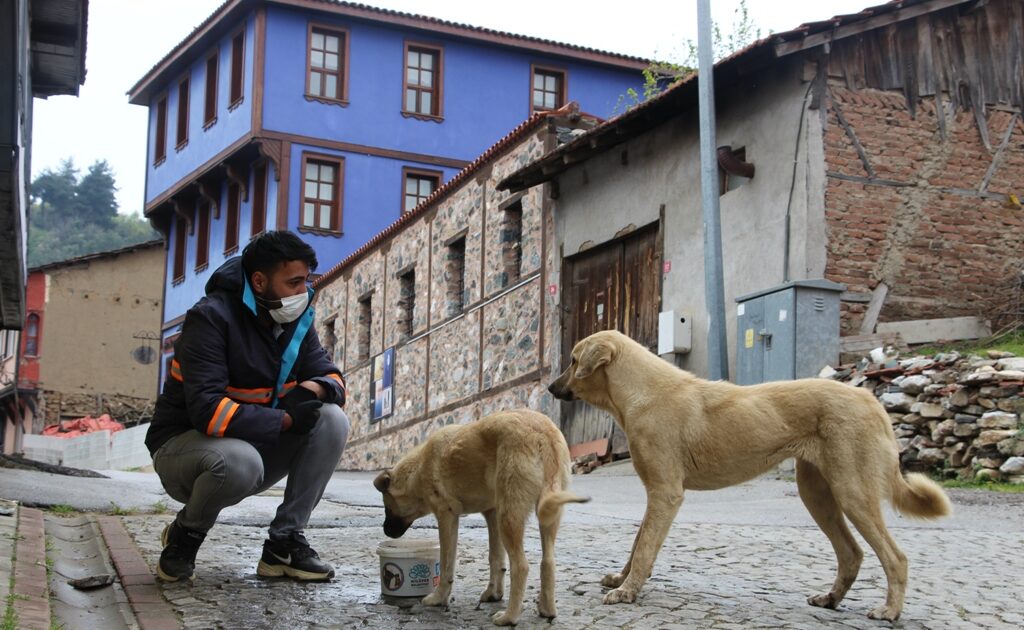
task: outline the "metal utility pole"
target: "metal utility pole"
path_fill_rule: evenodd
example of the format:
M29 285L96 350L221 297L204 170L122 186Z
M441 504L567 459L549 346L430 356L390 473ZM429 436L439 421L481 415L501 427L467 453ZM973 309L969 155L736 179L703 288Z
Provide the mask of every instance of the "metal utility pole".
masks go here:
M708 318L708 372L710 380L728 380L728 351L725 322L724 285L722 254L718 169L715 146L716 142L715 132L716 124L713 79L713 51L710 9L710 0L697 0L698 12L698 74L702 206L703 206L705 289Z

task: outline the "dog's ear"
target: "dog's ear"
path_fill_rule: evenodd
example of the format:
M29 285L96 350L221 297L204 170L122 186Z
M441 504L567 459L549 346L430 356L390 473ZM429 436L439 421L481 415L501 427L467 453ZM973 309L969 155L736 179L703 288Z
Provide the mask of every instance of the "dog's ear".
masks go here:
M391 478L390 471L384 471L375 478L373 482L374 487L381 493L386 493L390 486Z
M591 340L585 347L579 356L577 368L573 378L578 379L582 379L591 375L595 370L611 361L613 354L613 348L609 343L603 340Z

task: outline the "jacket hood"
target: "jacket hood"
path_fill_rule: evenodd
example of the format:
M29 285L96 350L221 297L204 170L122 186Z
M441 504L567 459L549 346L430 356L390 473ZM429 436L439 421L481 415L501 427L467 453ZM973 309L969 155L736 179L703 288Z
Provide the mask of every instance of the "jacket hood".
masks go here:
M216 292L226 292L239 295L242 294L244 286L244 275L240 255L229 259L224 263L212 274L205 287L205 294L210 295Z

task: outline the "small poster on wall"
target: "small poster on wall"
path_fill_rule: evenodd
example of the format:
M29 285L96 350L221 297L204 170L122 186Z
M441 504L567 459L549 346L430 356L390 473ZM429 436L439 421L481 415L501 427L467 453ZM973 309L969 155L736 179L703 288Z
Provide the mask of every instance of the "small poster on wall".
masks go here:
M372 365L370 400L370 422L376 422L392 415L394 398L393 380L394 364L394 349L392 346L373 358Z

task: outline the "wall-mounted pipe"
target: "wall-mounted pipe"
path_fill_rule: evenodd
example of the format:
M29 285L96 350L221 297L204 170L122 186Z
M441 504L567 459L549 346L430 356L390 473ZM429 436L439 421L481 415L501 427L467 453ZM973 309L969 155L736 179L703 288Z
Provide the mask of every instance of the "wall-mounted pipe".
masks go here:
M741 160L733 151L731 146L726 145L717 148L717 160L720 167L727 173L731 175L747 178L753 178L755 173L755 166L751 163Z

